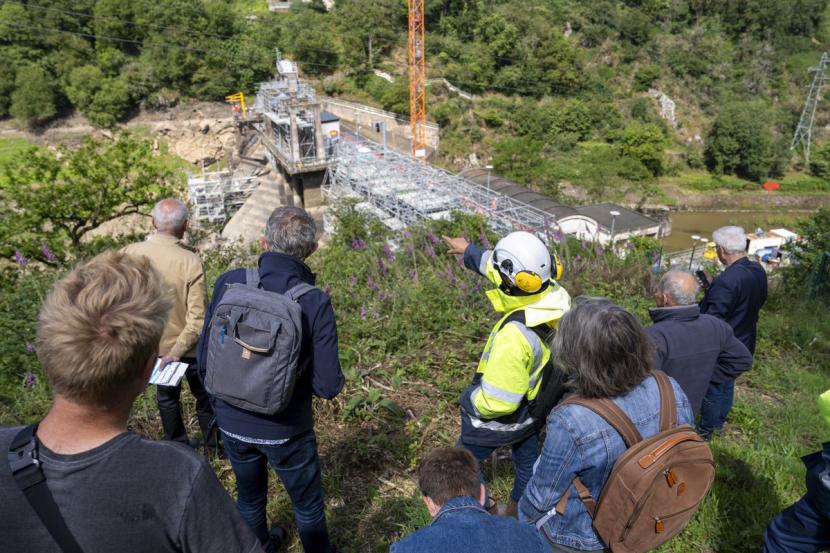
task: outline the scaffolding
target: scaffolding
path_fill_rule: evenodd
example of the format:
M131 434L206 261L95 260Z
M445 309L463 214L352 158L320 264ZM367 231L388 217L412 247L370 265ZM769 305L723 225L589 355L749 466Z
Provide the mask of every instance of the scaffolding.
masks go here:
M322 193L330 204L344 198L355 198L358 202L356 209L377 216L389 229L398 230L423 220L447 219L453 210L480 214L486 217L494 231L504 234L517 230L532 232L543 239L550 240L551 233L559 230L556 222L549 213L408 156L386 149L373 142L344 132L337 146L337 160L328 170Z
M215 223L225 223L245 202L258 186L257 176L234 176L231 171L220 171L216 172L204 172L198 175L188 174L188 186L193 217L200 222Z
M332 137L323 137L320 118L321 107L313 88L299 78L296 63L289 60L283 60L277 50L277 75L274 80L261 83L257 90L256 102L251 111L251 123L261 137L263 143L289 175L326 169L331 160L331 145Z

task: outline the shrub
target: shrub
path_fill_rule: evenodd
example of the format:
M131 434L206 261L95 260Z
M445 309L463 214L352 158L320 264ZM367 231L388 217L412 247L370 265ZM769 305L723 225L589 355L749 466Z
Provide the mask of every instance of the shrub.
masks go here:
M733 174L756 181L760 180L769 175L772 167L774 154L772 132L769 112L764 106L757 103L733 103L724 107L716 117L706 136L705 157L707 168L718 174Z

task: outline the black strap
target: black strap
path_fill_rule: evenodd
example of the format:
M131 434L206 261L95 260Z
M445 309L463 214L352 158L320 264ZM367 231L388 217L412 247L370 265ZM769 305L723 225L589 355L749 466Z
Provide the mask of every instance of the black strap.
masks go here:
M83 551L66 525L65 521L47 485L38 455L38 447L39 443L35 435L38 425L34 424L23 428L16 436L9 447L8 462L13 477L29 503L61 550L65 553L83 553Z

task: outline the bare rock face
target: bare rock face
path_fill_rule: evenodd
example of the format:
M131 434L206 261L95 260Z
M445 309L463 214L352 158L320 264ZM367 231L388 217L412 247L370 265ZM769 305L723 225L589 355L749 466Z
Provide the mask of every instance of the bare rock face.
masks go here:
M224 157L227 150L234 148L236 141L234 130L231 122L204 119L199 124L188 127L182 126L176 129L170 129L167 136L171 151L191 163L198 165L209 165Z
M656 99L660 107L660 117L670 123L672 127L676 129L678 125L675 113L676 104L669 96L657 89L651 88L647 93L652 97Z

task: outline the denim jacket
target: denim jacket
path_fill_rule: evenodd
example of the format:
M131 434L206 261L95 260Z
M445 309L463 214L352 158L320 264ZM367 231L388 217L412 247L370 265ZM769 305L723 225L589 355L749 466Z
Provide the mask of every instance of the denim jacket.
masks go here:
M577 475L597 502L615 461L625 450L625 444L617 432L602 418L581 405L564 405L553 409L548 419L546 439L540 456L534 468L534 473L519 504L519 519L539 527L550 542L572 548L590 551L603 549L605 545L593 529L592 520L571 483ZM659 422L659 393L656 380L649 376L628 393L611 399L627 414L645 439L657 433ZM693 424L692 411L686 396L675 380L671 379L677 402L677 424ZM569 497L564 515L547 516L565 492Z
M460 496L448 500L441 508L429 526L415 532L390 547L390 553L421 553L442 552L463 553L505 553L515 551L526 553L551 553L541 534L531 526L522 523L512 518L491 515L484 510L478 501L469 496Z

